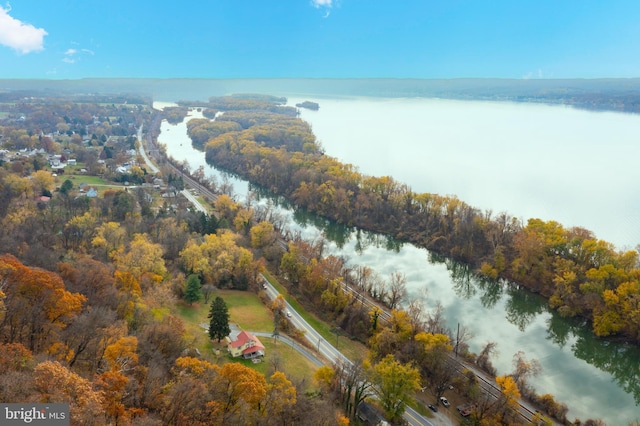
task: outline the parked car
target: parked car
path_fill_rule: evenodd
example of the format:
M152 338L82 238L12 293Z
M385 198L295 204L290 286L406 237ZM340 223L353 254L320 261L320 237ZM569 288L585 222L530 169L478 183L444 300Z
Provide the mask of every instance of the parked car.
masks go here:
M450 404L446 397L442 396L438 399L440 399L440 403L444 406L448 408L449 406L450 408Z
M431 404L430 405L429 403L428 408L434 412L438 412L438 408L435 406Z

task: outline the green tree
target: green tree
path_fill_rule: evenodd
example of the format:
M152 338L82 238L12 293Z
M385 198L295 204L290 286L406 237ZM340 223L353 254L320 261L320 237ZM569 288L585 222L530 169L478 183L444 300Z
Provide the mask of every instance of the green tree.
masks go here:
M73 183L71 180L67 179L63 182L63 183L60 188L60 193L62 193L64 195L69 195L69 194L73 188Z
M196 274L192 274L188 276L186 286L184 298L191 306L195 302L201 299L202 294L201 289L201 284L199 276Z
M211 339L215 339L219 342L230 333L228 307L222 298L218 296L212 301L208 318L210 318L209 331L209 335Z

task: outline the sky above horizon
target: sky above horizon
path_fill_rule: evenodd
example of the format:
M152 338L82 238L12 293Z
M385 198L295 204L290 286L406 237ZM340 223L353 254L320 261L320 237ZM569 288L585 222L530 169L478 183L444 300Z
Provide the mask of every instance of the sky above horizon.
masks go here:
M0 78L76 79L81 78L465 78L640 78L640 0L549 0L527 1L499 0L486 1L384 0L286 0L257 1L239 0L210 0L182 3L142 0L111 0L107 2L80 0L14 0L0 5Z

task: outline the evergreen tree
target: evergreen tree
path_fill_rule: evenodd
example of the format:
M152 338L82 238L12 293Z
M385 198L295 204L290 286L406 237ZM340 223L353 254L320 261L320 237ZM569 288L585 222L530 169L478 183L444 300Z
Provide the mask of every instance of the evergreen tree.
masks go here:
M212 301L208 318L210 318L209 331L209 335L211 339L217 339L218 343L223 338L230 334L229 319L228 309L226 304L222 298L218 296Z
M199 276L195 274L191 274L187 279L187 281L184 298L187 302L191 305L200 299L202 295L201 290L201 285Z

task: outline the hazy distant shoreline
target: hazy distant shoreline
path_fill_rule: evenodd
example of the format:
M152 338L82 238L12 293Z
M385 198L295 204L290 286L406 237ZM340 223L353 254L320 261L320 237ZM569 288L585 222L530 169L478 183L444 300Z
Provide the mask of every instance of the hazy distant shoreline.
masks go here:
M92 79L71 80L42 80L0 79L0 93L18 91L27 96L43 93L48 95L61 94L106 94L125 93L140 94L164 101L195 100L205 101L211 96L221 96L237 93L256 93L283 96L298 96L313 95L317 97L362 96L370 97L411 98L417 97L468 100L482 100L562 104L584 109L634 113L640 113L640 78L626 79L475 79L471 78L451 79L234 79Z

